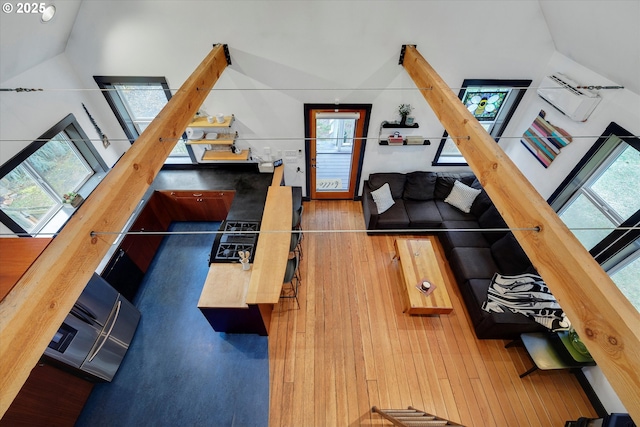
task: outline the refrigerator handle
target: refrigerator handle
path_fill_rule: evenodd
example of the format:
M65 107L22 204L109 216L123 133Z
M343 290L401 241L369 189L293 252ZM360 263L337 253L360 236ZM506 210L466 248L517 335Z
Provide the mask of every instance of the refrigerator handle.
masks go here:
M118 300L116 305L116 309L114 317L109 329L104 338L100 344L93 353L88 357L88 362L92 362L94 358L95 358L109 338L118 319L122 301Z

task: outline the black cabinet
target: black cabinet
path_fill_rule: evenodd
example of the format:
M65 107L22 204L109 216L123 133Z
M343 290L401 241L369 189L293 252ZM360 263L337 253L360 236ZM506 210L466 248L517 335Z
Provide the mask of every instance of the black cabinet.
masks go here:
M102 274L102 277L127 299L132 302L144 277L144 273L133 261L121 247L112 258Z

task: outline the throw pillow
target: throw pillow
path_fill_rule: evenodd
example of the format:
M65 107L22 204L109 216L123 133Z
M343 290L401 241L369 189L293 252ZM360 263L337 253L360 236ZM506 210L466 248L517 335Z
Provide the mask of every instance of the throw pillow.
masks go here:
M379 214L381 214L388 210L395 203L392 197L391 191L388 183L386 183L376 190L371 192L373 198L377 208Z
M472 188L457 180L456 180L451 191L444 201L466 213L470 213L470 209L476 197L480 194L481 190Z

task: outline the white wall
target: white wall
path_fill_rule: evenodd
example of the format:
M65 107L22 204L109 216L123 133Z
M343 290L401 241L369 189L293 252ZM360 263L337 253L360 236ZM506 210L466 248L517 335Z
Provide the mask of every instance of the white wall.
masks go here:
M93 94L79 90L83 87L65 54L60 54L7 81L1 83L3 87L43 88L43 92L5 92L0 97L0 115L2 122L0 129L0 162L4 163L69 114L73 113L78 122L107 164L112 165L126 149L129 144L117 139L121 136L115 136L109 149L104 149L97 133L82 106L83 102L91 114L94 115L93 106L97 98Z
M544 198L548 198L557 188L611 122L614 121L634 135L640 134L640 97L628 90L602 90L598 92L603 99L586 122L574 122L556 110L536 95L532 89L524 101L517 118L515 116L504 135L518 136L524 133L541 109L547 112L547 120L553 124L566 130L574 137L574 141L562 150L560 155L545 169L521 143L518 138L509 139L506 143L501 141L505 146L505 151ZM619 83L610 81L559 53L555 52L545 71L532 86L537 86L542 77L557 72L563 73L581 85L615 85ZM582 369L608 412L627 412L599 367L595 366Z
M527 92L527 95L520 107L518 116L514 117L504 135L517 137L501 142L506 152L524 174L533 184L544 198L548 198L555 190L603 132L612 120L636 136L640 133L640 97L628 90L602 90L598 92L603 99L586 122L576 122L563 115L535 94L535 88ZM546 119L551 123L565 130L575 138L568 146L562 149L560 155L545 169L521 143L519 138L526 130L542 109L547 113ZM566 57L555 52L544 72L531 86L538 86L542 78L555 72L560 72L582 85L617 85L617 82L612 82Z
M363 172L365 179L372 171L430 169L439 140L433 138L433 145L420 147L382 147L377 144L378 129L382 120L396 120L396 107L403 102L417 107L414 114L420 125L419 134L432 137L442 135L443 128L398 62L401 46L408 43L417 44L419 49L451 86L459 86L465 78L534 78L540 74L555 49L537 0L523 0L518 2L484 1L377 2L341 1L294 2L290 1L189 1L156 3L132 2L84 1L66 50L85 87L96 87L92 75L131 75L166 76L171 88L178 88L209 51L213 43L228 43L233 64L225 70L203 107L210 113L235 113L241 148L251 147L255 155L264 156L264 147L270 147L275 157L278 151L304 149L303 103L334 103L336 97L342 103L369 103L373 105ZM286 165L285 175L289 184L302 185L306 175L295 173L297 167L304 169L303 159ZM483 31L485 22L499 22L500 30L510 37L496 37L493 31ZM112 134L118 126L116 122L105 119L104 131ZM105 101L95 114L112 115ZM512 16L527 16L515 21ZM412 88L408 90L395 90L391 88Z
M45 90L41 92L4 92L0 98L0 115L1 119L0 134L0 163L5 163L49 129L72 112L78 122L107 164L112 165L126 149L128 142L113 140L109 149L104 149L100 139L83 108L82 102L93 115L95 96L78 90L82 85L65 54L60 54L24 72L13 78L2 83L2 87L11 88L41 88ZM0 234L11 233L4 224L0 224ZM64 89L75 89L68 92Z

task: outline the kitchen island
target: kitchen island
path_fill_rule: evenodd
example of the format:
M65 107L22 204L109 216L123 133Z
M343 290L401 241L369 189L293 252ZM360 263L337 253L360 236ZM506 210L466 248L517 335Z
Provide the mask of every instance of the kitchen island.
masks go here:
M198 305L199 308L215 330L219 332L236 333L253 333L268 336L271 315L274 305L278 303L282 286L290 248L292 221L292 192L291 187L281 185L283 169L282 165L274 171L272 184L268 189L261 220L261 224L253 261L250 270L243 270L241 263L212 263L209 270Z

